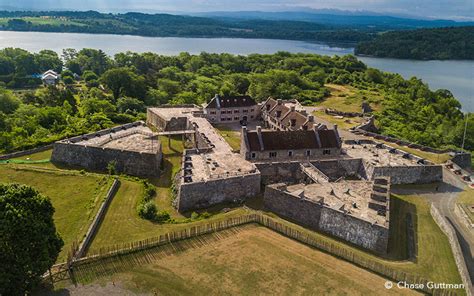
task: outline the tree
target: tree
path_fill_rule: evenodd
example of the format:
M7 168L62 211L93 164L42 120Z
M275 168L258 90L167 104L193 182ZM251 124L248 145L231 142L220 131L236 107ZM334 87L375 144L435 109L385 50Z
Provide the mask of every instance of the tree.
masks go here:
M12 113L18 108L20 104L20 100L15 97L12 92L5 89L0 88L0 112L6 113L7 114Z
M146 90L145 82L143 77L137 75L127 68L115 68L107 71L102 75L101 80L112 92L115 100L117 100L121 94L128 96L142 98L145 96Z
M1 239L0 244L0 289L0 295L23 295L33 289L40 281L41 277L56 261L61 249L64 244L55 227L53 217L54 209L50 200L31 187L18 184L0 184L0 235Z

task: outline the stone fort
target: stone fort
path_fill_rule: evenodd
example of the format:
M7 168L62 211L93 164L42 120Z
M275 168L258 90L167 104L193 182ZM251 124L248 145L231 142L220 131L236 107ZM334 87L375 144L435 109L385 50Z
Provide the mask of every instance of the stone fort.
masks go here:
M270 98L259 105L249 96L236 96L228 97L216 95L206 106L186 105L162 106L147 109L147 123L139 122L57 142L54 146L52 161L85 167L91 169L104 170L110 161L115 161L118 171L133 175L144 176L157 176L162 158L159 135L183 134L193 147L183 151L181 168L175 179L176 189L175 205L178 211L184 212L207 208L218 204L241 203L250 198L262 195L265 208L283 217L310 228L327 233L361 247L382 253L386 253L390 223L390 184L419 184L436 182L442 180L442 167L416 156L363 137L356 139L342 139L336 126L330 128L316 121L296 100L285 101ZM240 153L235 153L227 142L214 127L214 123L233 125L240 131Z

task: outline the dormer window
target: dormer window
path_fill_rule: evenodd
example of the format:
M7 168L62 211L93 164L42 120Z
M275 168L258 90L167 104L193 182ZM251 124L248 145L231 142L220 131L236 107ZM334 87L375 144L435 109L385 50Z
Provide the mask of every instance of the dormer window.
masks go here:
M266 110L269 111L270 109L270 105L266 105Z
M291 124L291 128L292 127L296 126L296 119L292 119L290 120Z
M281 115L281 111L276 111L276 116L278 119Z

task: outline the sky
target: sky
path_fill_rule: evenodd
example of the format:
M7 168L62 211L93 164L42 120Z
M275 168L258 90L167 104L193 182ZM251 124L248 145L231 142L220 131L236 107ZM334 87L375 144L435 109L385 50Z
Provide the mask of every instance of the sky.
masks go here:
M356 11L369 11L386 14L409 15L430 18L436 18L460 20L474 20L474 0L323 0L247 0L130 0L10 0L0 0L0 9L62 10L68 9L79 10L96 10L106 12L140 11L153 13L160 12L180 12L231 11L248 11L252 10L267 11L307 10L308 8L317 9L334 9Z

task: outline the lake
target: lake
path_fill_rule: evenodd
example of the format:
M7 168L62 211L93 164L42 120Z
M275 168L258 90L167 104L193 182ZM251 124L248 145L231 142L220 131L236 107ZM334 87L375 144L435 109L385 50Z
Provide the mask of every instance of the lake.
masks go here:
M286 40L225 38L205 38L147 37L124 35L89 34L67 33L15 32L0 31L0 48L9 47L19 47L30 51L37 52L43 49L51 49L59 53L65 48L81 49L86 47L90 48L101 49L109 55L124 51L145 52L153 52L166 55L174 55L181 52L198 53L202 52L242 54L259 53L273 53L280 51L311 53L326 55L343 55L353 53L353 49L330 46L325 44ZM474 112L474 61L421 61L363 57L358 57L369 66L385 71L397 73L408 79L414 75L429 84L432 89L446 88L450 90L461 103L464 111Z

